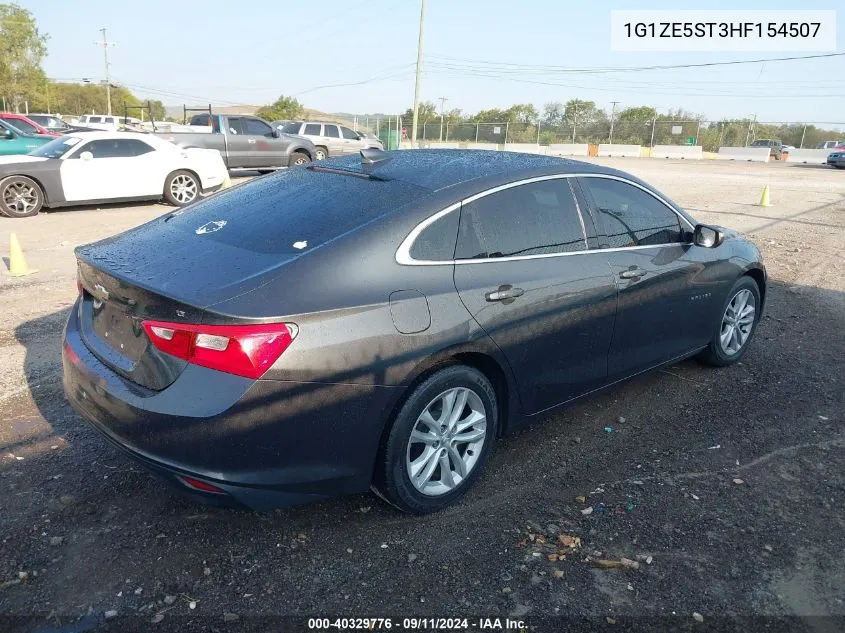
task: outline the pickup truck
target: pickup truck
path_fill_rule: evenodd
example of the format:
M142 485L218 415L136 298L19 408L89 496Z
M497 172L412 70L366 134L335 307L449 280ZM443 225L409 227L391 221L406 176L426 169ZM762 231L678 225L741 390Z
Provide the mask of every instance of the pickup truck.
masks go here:
M219 151L228 169L232 170L241 169L256 170L262 173L282 167L304 164L313 160L316 154L315 145L305 138L282 133L260 118L248 115L229 115L201 114L193 116L190 122L190 132L172 131L156 135L181 147L215 149Z

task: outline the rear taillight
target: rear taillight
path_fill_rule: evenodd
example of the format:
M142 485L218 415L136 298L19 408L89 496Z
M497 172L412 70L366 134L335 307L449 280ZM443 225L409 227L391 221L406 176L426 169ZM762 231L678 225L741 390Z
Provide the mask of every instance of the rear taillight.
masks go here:
M209 483L186 476L181 476L182 481L188 486L197 490L218 494L225 494L225 491Z
M288 347L296 335L297 327L293 324L278 323L268 324L220 326L177 323L147 320L142 324L150 340L157 349L194 364L228 373L255 379L263 375Z

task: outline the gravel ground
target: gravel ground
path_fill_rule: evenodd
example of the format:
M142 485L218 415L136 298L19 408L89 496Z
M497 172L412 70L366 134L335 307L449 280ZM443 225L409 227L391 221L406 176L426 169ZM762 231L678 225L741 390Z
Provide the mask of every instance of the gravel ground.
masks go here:
M612 632L647 626L694 630L845 631L845 435L843 431L845 324L845 173L804 165L608 159L597 161L632 172L655 184L700 219L741 229L761 246L770 275L769 302L750 351L739 365L715 370L690 360L589 398L501 442L478 484L455 508L425 518L404 517L371 495L353 496L267 514L209 508L184 501L165 488L76 417L62 398L59 360L60 332L75 293L73 247L130 227L167 211L160 205L81 209L0 222L3 244L15 230L37 275L0 281L0 586L0 630L62 632L98 630L298 630L260 616L511 616L550 631L595 626ZM638 567L599 568L597 559L636 561ZM755 206L764 184L771 185L773 207Z

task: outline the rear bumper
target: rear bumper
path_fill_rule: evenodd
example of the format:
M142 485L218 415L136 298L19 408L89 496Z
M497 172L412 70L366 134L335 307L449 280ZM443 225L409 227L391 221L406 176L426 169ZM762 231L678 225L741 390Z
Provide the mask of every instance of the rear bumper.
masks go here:
M180 491L197 500L218 505L239 505L261 510L307 502L345 493L362 492L368 490L384 421L397 393L397 388L355 384L303 383L247 379L191 365L167 388L155 393L120 377L90 352L80 337L78 315L74 307L66 325L62 352L64 391L69 402L80 415L115 444ZM183 481L185 476L203 481L223 490L223 494L195 491Z

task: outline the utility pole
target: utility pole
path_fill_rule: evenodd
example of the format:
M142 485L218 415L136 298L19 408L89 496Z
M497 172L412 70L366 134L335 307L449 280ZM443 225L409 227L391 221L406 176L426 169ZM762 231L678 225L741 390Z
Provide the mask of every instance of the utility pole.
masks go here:
M102 40L94 43L103 47L104 55L104 61L105 79L107 102L107 114L112 115L109 72L108 49L109 45L114 46L114 43L108 42L106 34L106 28L104 27L99 29L102 34Z
M443 129L444 119L445 105L445 101L448 100L446 97L437 97L441 102L440 130L439 140L442 141L443 139Z
M612 144L613 142L613 135L614 123L615 111L616 107L619 102L617 101L612 101L612 110L610 126L609 143Z
M420 83L423 59L424 26L425 14L426 0L421 0L420 23L419 27L418 50L416 68L415 88L414 97L412 127L412 133L411 137L412 145L416 146L419 102L419 97Z

